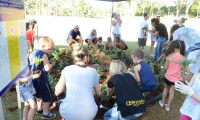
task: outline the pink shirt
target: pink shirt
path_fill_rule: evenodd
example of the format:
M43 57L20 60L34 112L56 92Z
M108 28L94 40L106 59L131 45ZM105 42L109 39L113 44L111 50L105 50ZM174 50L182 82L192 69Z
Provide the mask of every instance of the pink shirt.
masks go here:
M174 58L172 62L169 62L168 68L166 72L165 76L169 81L174 82L181 80L181 74L182 66L178 64L183 57L182 55L178 55L172 54L173 59Z

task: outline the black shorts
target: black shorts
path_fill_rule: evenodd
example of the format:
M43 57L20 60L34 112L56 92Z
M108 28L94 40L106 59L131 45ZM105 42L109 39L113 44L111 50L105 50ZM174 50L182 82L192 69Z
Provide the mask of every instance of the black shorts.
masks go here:
M52 92L51 85L50 87L49 81L43 82L41 80L35 79L32 81L36 92L35 96L36 94L36 98L40 98L44 101L42 102L50 102L54 99L52 97Z
M147 39L142 38L138 38L138 46L146 46L146 43Z
M170 81L169 80L165 78L164 80L165 82L168 86L175 85L175 83Z

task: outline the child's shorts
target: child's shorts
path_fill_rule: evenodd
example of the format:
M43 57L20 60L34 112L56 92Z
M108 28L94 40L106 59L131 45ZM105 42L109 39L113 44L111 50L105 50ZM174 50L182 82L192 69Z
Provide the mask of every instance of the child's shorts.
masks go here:
M51 102L53 99L52 95L52 91L51 87L49 83L49 81L43 82L41 82L37 79L36 78L33 82L34 88L35 86L36 94L36 98L40 98L44 101L42 102Z
M158 36L155 36L151 35L151 41L156 41L157 37Z
M146 43L147 39L142 38L138 38L138 46L146 46Z
M33 96L36 92L32 83L31 81L31 84L27 85L28 84L20 85L20 89L19 87L20 91L20 97L22 102L27 101L28 101L33 98Z
M142 93L151 91L155 90L156 86L157 85L154 85L150 86L141 86L141 91Z
M168 86L175 85L175 83L170 81L169 80L165 78L164 80L165 82Z

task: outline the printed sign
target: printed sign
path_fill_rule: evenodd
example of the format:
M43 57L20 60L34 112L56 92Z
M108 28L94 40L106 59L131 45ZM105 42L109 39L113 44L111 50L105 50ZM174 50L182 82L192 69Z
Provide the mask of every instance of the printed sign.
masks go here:
M0 0L0 77L1 75L0 82L0 96L19 78L27 66L27 50L25 46L26 46L26 33L25 22L24 1L22 0Z

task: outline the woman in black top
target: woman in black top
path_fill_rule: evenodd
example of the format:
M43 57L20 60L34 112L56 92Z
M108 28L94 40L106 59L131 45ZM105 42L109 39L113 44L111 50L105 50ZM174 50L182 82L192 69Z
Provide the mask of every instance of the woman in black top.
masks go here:
M126 72L126 67L123 62L122 62L118 60L115 60L111 63L110 68L110 73L111 77L108 82L107 94L110 98L112 96L113 90L113 86L114 88L117 100L117 107L115 107L111 109L104 114L104 120L115 119L115 120L128 119L132 119L136 118L140 116L144 113L146 108L145 105L145 101L143 96L139 88L138 84L134 78L131 74Z
M156 27L155 28L155 32L154 33L150 30L147 28L146 28L148 32L154 36L157 36L157 44L155 50L154 56L154 60L157 60L161 55L162 48L162 44L168 40L168 34L166 26L164 24L160 23L158 19L157 18L153 18L152 20L151 18L151 22L152 26Z

